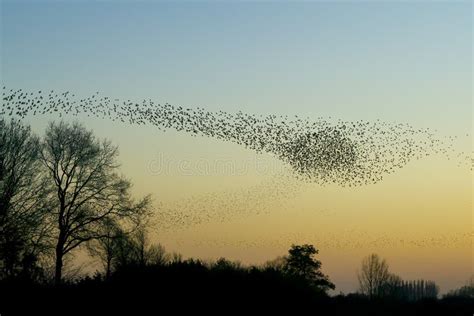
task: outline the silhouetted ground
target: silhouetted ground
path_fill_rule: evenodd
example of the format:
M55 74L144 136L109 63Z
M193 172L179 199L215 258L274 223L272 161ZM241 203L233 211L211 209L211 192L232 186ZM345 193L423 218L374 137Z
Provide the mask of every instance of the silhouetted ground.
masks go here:
M263 315L273 313L293 315L305 314L316 315L472 315L474 310L474 298L450 298L412 302L389 300L371 300L358 294L330 297L300 279L289 277L274 269L240 269L233 267L208 267L199 263L183 262L164 266L128 267L115 272L107 282L102 277L86 278L73 283L66 283L59 287L21 282L17 280L10 282L4 281L0 284L2 297L0 307L1 316L16 315L46 315L55 314L68 315L73 314L88 315L99 314L103 315L124 314L137 315L226 314L251 315L257 313Z

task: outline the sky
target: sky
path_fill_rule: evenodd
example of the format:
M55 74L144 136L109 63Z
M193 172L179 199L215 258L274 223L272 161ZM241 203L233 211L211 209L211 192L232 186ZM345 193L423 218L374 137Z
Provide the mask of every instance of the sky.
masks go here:
M244 112L254 114L297 115L311 119L319 117L348 120L381 120L437 130L442 137L457 136L456 150L472 153L472 3L468 1L441 2L421 1L267 2L203 1L7 1L1 0L1 83L7 87L40 90L71 91L84 97L97 92L111 97L136 100L149 99L189 107L201 107L210 111ZM197 138L173 131L160 132L151 126L132 126L94 118L83 118L82 122L99 137L111 139L120 149L121 171L133 181L136 196L152 193L157 211L164 209L201 207L204 215L218 212L201 224L165 230L158 220L152 236L169 250L196 257L215 259L222 256L248 263L260 263L285 253L292 243L314 243L319 250L324 270L336 284L337 291L352 292L357 286L356 271L363 257L375 251L387 259L392 271L407 279L420 278L436 280L443 292L461 285L472 275L472 172L445 158L436 156L413 162L378 184L356 188L324 187L281 177L286 167L272 156L253 152L238 145L207 138ZM46 115L26 118L34 131L41 135L48 122L59 118Z

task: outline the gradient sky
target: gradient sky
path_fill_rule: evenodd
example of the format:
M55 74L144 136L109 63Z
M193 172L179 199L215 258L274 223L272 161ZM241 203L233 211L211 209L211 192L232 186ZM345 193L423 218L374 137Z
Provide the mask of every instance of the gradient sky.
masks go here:
M1 82L8 87L41 90L71 91L86 96L98 91L112 97L140 100L144 98L190 107L199 106L209 110L263 114L299 115L310 118L325 117L348 120L376 120L407 123L417 127L437 129L442 136L459 136L456 149L472 152L472 2L297 2L179 2L123 1L118 2L50 1L1 1ZM472 173L441 157L430 158L412 163L380 184L353 189L290 182L296 193L274 199L270 196L246 215L238 210L223 222L213 218L207 223L171 231L160 230L158 222L155 237L170 250L204 258L223 256L249 263L259 263L284 253L293 242L312 242L319 248L324 270L336 284L337 290L350 291L356 288L355 272L363 256L375 251L387 258L393 270L404 278L434 279L444 291L463 284L472 273ZM162 133L151 127L129 126L97 119L88 119L83 122L101 137L109 138L120 147L122 170L134 183L136 194L153 193L157 205L179 205L181 200L217 194L218 198L204 199L209 209L222 208L228 192L245 201L256 197L255 188L275 188L271 177L283 166L269 155L258 155L241 147L211 139L195 138L173 131ZM237 175L218 169L205 173L200 172L203 165L216 167L216 161L247 168ZM41 134L47 122L58 117L44 116L26 119ZM256 165L262 161L268 170L261 171ZM162 161L167 161L168 169L163 169Z

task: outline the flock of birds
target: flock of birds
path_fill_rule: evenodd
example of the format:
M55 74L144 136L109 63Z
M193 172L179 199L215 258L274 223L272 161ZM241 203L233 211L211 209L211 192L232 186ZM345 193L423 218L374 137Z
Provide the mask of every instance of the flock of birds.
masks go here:
M357 186L375 183L413 160L440 153L448 158L456 158L464 163L472 170L472 159L470 154L455 152L453 137L441 138L429 129L418 129L406 124L393 124L380 121L334 122L320 118L314 120L283 116L259 116L242 113L210 112L200 108L187 108L145 100L139 103L104 97L97 93L87 98L77 98L70 92L57 93L53 92L14 90L3 87L0 115L22 118L29 116L56 114L60 117L68 115L104 118L129 124L153 125L160 130L172 129L196 136L210 137L239 144L258 153L267 153L282 161L290 171L273 175L254 186L238 190L229 190L193 196L169 203L160 203L156 218L164 238L170 232L174 241L188 243L189 239L179 241L173 231L217 220L222 221L264 213L279 208L291 207L290 203L300 191L303 183L332 184L343 186ZM456 245L463 246L471 242L472 233L420 238L398 238L391 236L377 236L356 230L331 234L303 235L299 233L245 240L221 236L217 239L195 239L193 247L211 246L215 247L236 246L247 248L262 247L261 240L274 247L288 247L288 241L312 240L321 248L347 248L358 249L364 247L444 247Z
M335 122L321 118L314 120L275 115L261 116L243 113L209 112L202 108L187 108L145 100L140 102L125 101L102 96L98 93L86 98L78 98L70 92L57 93L53 91L28 91L3 88L0 116L10 116L22 119L31 116L55 114L61 117L68 115L103 118L128 124L152 125L161 130L173 129L197 136L213 137L220 140L239 144L258 153L267 153L282 161L291 171L275 175L254 186L237 190L225 190L158 204L155 220L159 223L161 239L169 237L171 241L179 246L206 247L239 247L253 251L262 246L285 249L293 242L309 241L324 249L351 249L408 247L412 248L437 247L466 247L472 243L473 232L431 236L407 236L375 235L356 229L343 231L306 234L299 232L257 237L227 236L220 234L215 238L181 238L175 234L177 229L185 229L195 225L256 215L283 208L292 208L290 204L306 182L322 185L358 186L377 183L386 176L407 165L410 161L437 154L443 155L449 159L456 158L472 170L472 159L470 154L455 151L453 137L440 138L433 130L415 128L407 124L396 124L379 121L373 122L364 121L348 122L339 120ZM321 211L319 216L330 216L332 211Z
M441 138L429 129L418 129L406 124L393 124L380 121L372 122L363 121L349 122L339 120L335 122L321 118L314 120L275 115L261 116L243 113L209 112L202 108L187 108L145 100L140 102L125 101L102 96L98 93L86 98L79 98L69 92L13 90L3 87L0 115L21 118L29 116L55 114L61 117L68 115L103 118L128 124L152 125L161 130L173 129L197 136L211 137L239 144L258 153L267 153L280 160L287 166L290 172L276 175L256 186L234 191L216 192L191 197L167 204L159 205L156 217L162 231L172 231L216 220L226 221L239 216L257 215L282 206L296 195L302 183L333 184L344 186L357 186L375 183L413 160L436 154L443 154L449 159L456 155L453 137ZM458 159L472 168L472 156L457 152ZM329 238L332 242L345 240L340 236L335 239Z
M162 202L159 203L155 217L158 223L161 231L174 231L178 228L185 229L195 225L218 221L223 222L268 213L282 207L290 207L290 203L297 195L301 188L301 182L295 179L288 177L286 173L280 173L264 179L259 183L245 188L229 190L223 190L187 197L178 201Z
M434 154L444 154L449 158L455 151L451 142L439 138L430 129L418 129L406 124L393 124L380 121L373 122L363 121L350 122L342 121L333 122L320 118L313 120L277 115L260 116L239 112L234 114L221 111L217 112L210 112L202 108L187 108L165 104L158 104L151 100L136 102L103 97L98 93L86 98L78 98L70 92L58 93L54 91L28 91L3 88L0 116L7 115L23 118L29 115L57 114L61 117L70 114L91 116L140 125L151 124L161 130L172 129L190 134L216 138L223 141L234 142L259 153L267 152L290 166L296 178L321 185L333 183L343 186L357 186L380 182L386 174L390 174L403 167L410 161ZM469 162L472 170L472 160L469 156L462 154Z
M165 235L164 240L169 239L169 243L175 243L181 248L185 246L195 248L221 248L236 247L249 250L255 250L262 247L285 250L292 244L308 243L316 245L320 249L360 250L361 249L383 249L410 248L414 249L433 248L470 248L474 235L472 232L440 233L433 235L428 234L415 236L404 235L382 234L375 235L366 231L354 228L332 232L316 233L284 233L267 235L249 236L247 237L231 235L227 236L219 234L219 238L214 238L207 236L200 238L191 239L187 238L178 238L174 235L168 238Z

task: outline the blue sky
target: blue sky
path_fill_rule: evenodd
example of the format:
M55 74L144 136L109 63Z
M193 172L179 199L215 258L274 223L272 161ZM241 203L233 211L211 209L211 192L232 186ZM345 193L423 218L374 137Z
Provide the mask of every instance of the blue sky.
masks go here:
M420 124L426 127L436 125L469 128L472 79L472 6L470 2L447 3L415 2L341 2L334 4L327 2L275 3L211 2L50 2L2 1L2 82L13 87L71 90L87 95L98 90L112 96L128 98L153 98L160 101L189 106L200 106L215 110L246 111L255 113L298 114L311 117L330 116L345 119L379 119Z

